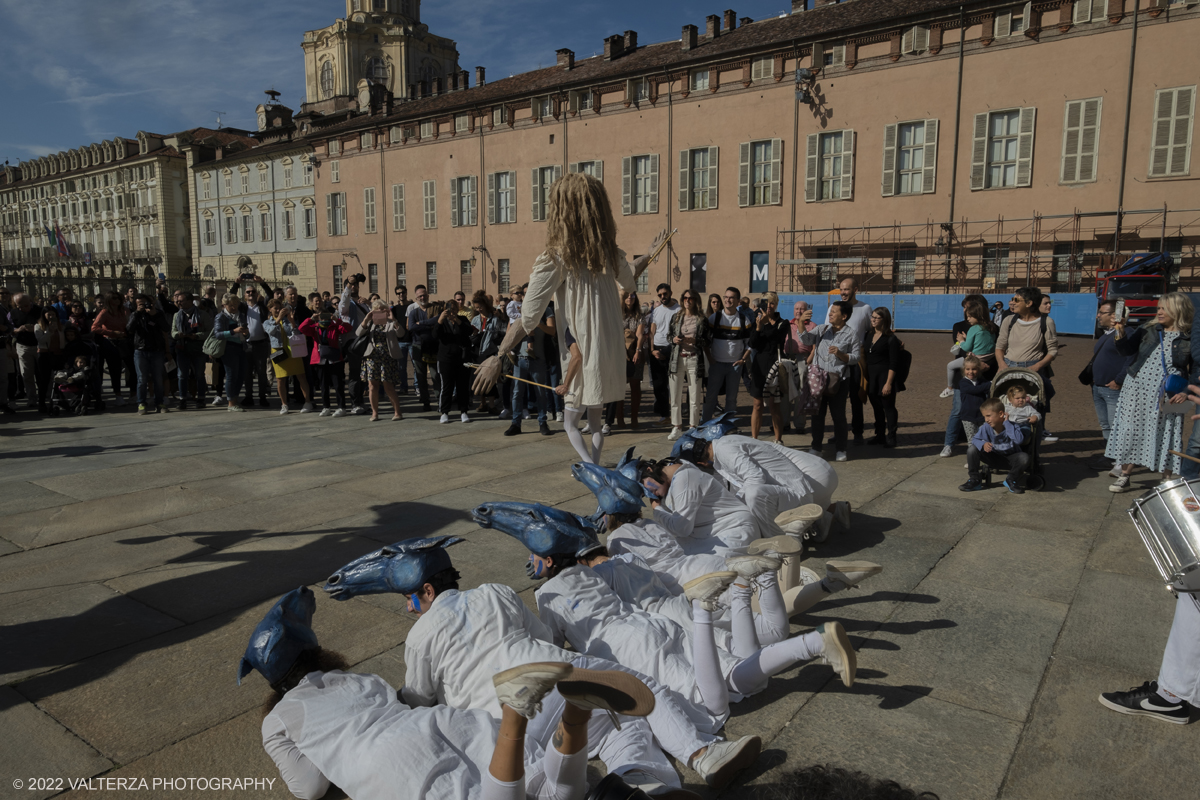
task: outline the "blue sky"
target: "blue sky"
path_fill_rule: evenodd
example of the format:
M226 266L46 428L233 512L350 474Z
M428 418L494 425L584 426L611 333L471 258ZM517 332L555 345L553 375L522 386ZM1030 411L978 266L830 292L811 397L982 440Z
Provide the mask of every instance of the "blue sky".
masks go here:
M120 135L132 138L138 130L166 133L215 122L214 110L224 111L223 124L254 129L254 109L271 86L283 93L279 101L298 111L303 98L303 63L300 45L304 31L324 27L344 13L344 0L63 0L0 0L0 30L5 32L0 53L0 81L6 113L0 116L0 160L13 163ZM584 58L601 49L604 36L636 29L643 44L679 38L682 24L704 25L704 17L724 9L671 0L575 0L424 0L421 17L433 33L456 40L463 69L485 66L491 79L554 63L556 49L568 47ZM739 17L766 18L790 8L790 0L746 0L735 7Z

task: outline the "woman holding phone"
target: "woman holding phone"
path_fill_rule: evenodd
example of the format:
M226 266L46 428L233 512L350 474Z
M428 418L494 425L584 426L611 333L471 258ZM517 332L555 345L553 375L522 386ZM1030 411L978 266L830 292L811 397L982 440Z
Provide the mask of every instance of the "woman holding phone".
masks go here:
M399 378L398 360L400 356L399 337L404 334L404 317L394 318L383 300L376 296L371 303L371 309L357 329L357 335L371 337L362 361L361 379L368 384L369 401L372 412L371 421L379 421L379 391L381 382L393 407L393 421L403 420L395 385Z
M297 334L293 321L292 307L281 299L274 298L266 304L270 315L264 322L263 326L268 335L272 350L270 356L281 403L280 416L290 413L287 403L287 379L294 376L298 379L304 400L300 413L309 413L315 411L311 399L311 389L306 376L303 356L293 354L291 346L291 338Z

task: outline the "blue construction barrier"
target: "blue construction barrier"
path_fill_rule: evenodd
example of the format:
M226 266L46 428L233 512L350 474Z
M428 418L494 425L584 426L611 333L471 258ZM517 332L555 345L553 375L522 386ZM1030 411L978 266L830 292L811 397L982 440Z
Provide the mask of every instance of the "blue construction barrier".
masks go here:
M910 331L949 331L954 324L962 319L962 304L966 294L860 294L858 298L874 307L886 307L892 312L894 329ZM1094 295L1089 293L1057 293L1048 295L1052 298L1051 316L1059 333L1092 336L1094 332L1097 301ZM803 300L811 305L815 321L823 322L830 303L839 299L839 295L780 294L779 313L789 319L793 318L795 302ZM1007 306L1012 293L984 294L990 307L996 300Z

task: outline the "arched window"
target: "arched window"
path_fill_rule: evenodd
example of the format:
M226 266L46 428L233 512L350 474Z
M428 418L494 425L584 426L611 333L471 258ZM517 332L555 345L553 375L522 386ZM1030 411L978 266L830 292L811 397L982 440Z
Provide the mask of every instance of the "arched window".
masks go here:
M203 277L206 279L215 279L216 275L215 268L211 265L206 265L203 269Z
M298 268L293 262L288 262L283 265L282 272L282 276L298 276Z
M332 61L327 61L322 65L321 72L320 83L323 96L326 98L332 97L334 92L334 73Z
M388 78L388 71L386 63L382 58L376 57L369 59L367 65L366 74L366 78L373 83L386 85Z

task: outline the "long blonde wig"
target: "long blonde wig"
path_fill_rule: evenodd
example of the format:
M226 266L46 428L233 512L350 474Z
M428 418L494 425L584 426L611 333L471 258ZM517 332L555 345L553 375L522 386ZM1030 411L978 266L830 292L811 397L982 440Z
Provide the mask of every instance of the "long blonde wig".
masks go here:
M606 191L598 179L582 173L574 173L563 176L550 189L548 215L547 250L556 253L567 265L584 266L596 273L603 272L606 267L615 263L617 254L616 237L616 225Z

